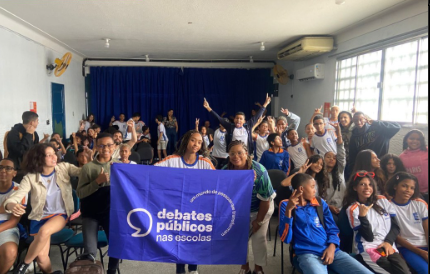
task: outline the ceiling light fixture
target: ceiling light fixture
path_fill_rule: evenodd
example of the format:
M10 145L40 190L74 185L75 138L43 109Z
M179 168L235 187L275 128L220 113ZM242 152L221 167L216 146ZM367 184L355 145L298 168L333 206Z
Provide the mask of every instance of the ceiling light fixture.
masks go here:
M254 56L249 56L249 60L251 64L252 63L254 62L253 57Z
M266 42L260 42L261 46L260 44L260 51L264 51L265 50L265 46L264 43Z
M335 0L335 3L338 5L344 4L345 2L345 0Z
M105 40L105 48L109 48L110 47L110 43L108 42L112 39L106 38L102 39Z
M149 62L150 61L148 53L147 55L146 53L145 58L146 62Z

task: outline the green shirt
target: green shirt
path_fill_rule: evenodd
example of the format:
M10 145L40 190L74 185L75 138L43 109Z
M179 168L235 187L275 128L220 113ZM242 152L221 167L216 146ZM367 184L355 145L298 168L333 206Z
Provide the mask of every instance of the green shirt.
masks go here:
M117 159L113 158L108 162L102 163L98 161L97 156L93 161L88 163L82 167L82 170L79 179L77 190L78 197L82 199L92 194L102 187L110 185L110 181L106 182L102 184L97 184L96 180L100 173L102 168L110 175L111 164L121 162Z
M256 161L252 161L251 169L255 170L256 175L256 179L254 182L251 200L251 212L258 212L261 199L262 201L269 201L271 197L273 199L276 195L265 167ZM227 165L222 168L225 169L227 168Z

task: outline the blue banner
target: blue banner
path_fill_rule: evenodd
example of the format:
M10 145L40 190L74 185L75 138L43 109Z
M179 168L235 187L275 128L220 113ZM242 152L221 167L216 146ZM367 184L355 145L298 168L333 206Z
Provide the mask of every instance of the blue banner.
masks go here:
M211 265L218 264L245 264L248 244L251 194L253 186L254 174L252 170L239 171L183 169L140 165L120 164L113 164L111 171L111 202L110 225L109 256L129 260Z

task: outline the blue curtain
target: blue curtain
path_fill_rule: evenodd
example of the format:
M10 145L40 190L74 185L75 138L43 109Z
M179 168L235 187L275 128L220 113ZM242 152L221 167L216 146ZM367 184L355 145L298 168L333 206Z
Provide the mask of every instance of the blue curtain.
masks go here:
M150 126L151 135L155 138L156 132L155 116L159 114L166 116L169 109L173 109L179 125L179 137L187 131L195 128L195 119L200 117L200 126L209 119L212 128L218 127L218 123L211 118L207 110L203 108L203 97L207 99L211 107L219 114L225 111L227 117L241 110L249 119L255 102L263 104L266 94L272 92L273 82L269 69L230 69L176 68L146 67L91 67L90 112L94 113L96 120L104 129L108 126L110 119L113 115L118 118L119 113L125 113L128 120L134 112L140 112L145 123Z

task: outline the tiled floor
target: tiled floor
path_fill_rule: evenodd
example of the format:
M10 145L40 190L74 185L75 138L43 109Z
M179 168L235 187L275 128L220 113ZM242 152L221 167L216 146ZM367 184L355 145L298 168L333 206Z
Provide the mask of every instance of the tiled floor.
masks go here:
M175 274L175 264L132 261L128 261L124 260L120 265L121 274L138 274L142 273L161 274ZM278 236L276 257L273 257L274 239L275 231L278 221L275 213L271 221L272 240L268 242L268 264L264 268L265 274L281 274L281 258L280 250L281 246ZM236 274L239 272L240 266L236 265L203 265L199 267L199 274L216 274L220 273L225 274ZM51 259L54 271L62 269L61 264L61 260L58 247L52 247L51 252ZM291 273L292 269L288 258L288 245L284 245L284 273ZM250 259L250 265L253 265L252 256ZM74 259L76 257L72 255L69 261ZM107 257L105 260L105 265L107 268Z

